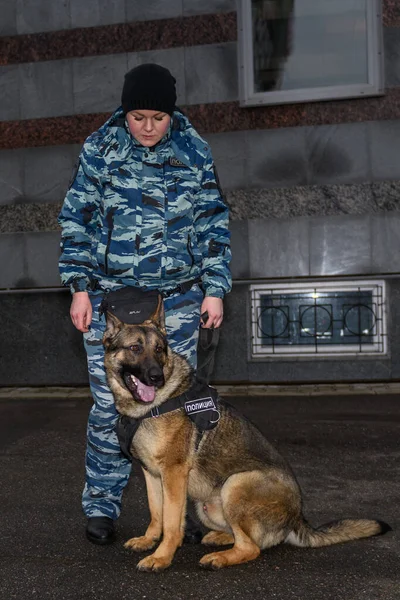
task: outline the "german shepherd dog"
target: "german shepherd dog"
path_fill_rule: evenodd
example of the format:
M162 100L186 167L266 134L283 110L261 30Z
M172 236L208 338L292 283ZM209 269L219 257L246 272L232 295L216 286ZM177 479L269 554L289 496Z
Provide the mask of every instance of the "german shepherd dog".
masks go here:
M196 426L181 408L157 417L143 419L132 441L131 454L142 462L151 519L145 535L128 539L124 547L140 552L152 549L161 541L156 550L138 563L138 569L145 571L161 571L170 565L177 549L182 543L185 525L186 503L188 495L194 502L199 519L211 531L202 538L202 544L214 546L233 545L229 548L204 555L200 561L200 566L216 569L253 560L265 549L284 542L303 547L320 547L381 534L392 529L384 523L374 520L341 520L313 529L302 515L301 491L290 467L256 427L232 407L221 401L218 405L221 419L215 428L204 433L198 446ZM191 388L193 373L186 359L171 350L167 344L162 301L160 296L157 309L150 319L139 325L127 325L108 312L104 339L106 372L119 414L140 419L153 408Z

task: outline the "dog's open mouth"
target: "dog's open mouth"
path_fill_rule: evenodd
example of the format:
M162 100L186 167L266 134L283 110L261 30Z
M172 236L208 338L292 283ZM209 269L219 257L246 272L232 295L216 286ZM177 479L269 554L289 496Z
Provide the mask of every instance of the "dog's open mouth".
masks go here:
M147 386L136 377L130 373L125 372L123 376L125 384L128 389L134 398L136 400L148 403L154 401L156 391L154 386Z

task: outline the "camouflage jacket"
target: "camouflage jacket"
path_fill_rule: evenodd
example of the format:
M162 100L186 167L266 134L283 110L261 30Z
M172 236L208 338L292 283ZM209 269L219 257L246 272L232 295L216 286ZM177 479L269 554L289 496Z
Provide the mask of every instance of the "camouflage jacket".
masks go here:
M100 129L87 138L80 154L77 170L66 196L59 218L62 229L61 254L59 264L62 283L70 286L72 292L90 290L95 282L108 290L125 284L168 291L180 283L200 277L207 296L223 297L231 288L228 210L220 190L211 153L207 143L200 137L183 114L175 111L169 130L162 140L153 148L142 147L130 134L121 109L118 109Z

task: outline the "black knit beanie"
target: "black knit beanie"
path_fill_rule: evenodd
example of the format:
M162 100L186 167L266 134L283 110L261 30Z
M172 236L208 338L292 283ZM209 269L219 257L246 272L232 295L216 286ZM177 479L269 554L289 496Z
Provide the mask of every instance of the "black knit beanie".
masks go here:
M154 110L167 113L172 116L175 108L176 98L175 79L167 69L159 65L151 63L152 64L143 64L130 70L125 76L121 100L122 107L125 114L133 110Z

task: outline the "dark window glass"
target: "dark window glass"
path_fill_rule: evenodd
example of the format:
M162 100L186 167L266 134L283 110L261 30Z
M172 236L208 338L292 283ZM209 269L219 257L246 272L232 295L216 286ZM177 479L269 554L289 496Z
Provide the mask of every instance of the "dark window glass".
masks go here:
M366 349L377 340L373 339L377 332L377 300L372 291L368 291L299 293L269 294L261 295L257 318L258 335L262 346L299 345L313 345L317 347L329 345L355 344Z
M368 84L368 41L367 0L251 0L254 73L254 92L282 91L346 85Z

